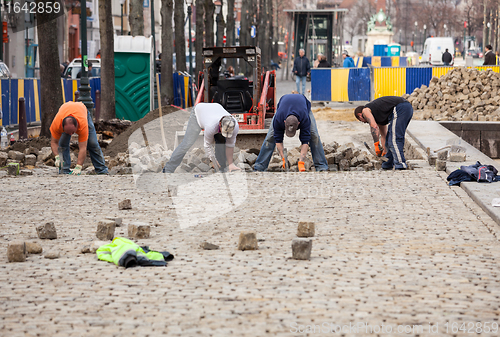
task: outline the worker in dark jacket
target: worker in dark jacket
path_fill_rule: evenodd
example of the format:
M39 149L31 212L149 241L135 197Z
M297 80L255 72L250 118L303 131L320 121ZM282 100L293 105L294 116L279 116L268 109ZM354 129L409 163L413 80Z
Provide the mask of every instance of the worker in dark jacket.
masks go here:
M310 64L309 60L305 56L305 50L300 48L299 53L299 57L295 58L292 71L296 76L296 82L297 92L305 95L306 80L307 76L310 72ZM300 90L300 82L302 82L302 93Z
M449 53L448 49L446 49L442 56L442 61L445 67L446 66L450 66L453 59L452 55Z
M488 45L485 47L486 51L484 55L484 61L483 65L496 65L496 55L493 53L491 45Z
M254 167L254 171L266 171L276 146L283 162L283 169L285 166L285 160L283 150L283 143L284 135L290 137L294 137L298 128L300 131L299 138L301 142L301 148L298 166L301 172L305 171L305 159L310 146L313 160L316 171L328 171L328 164L326 160L322 143L320 139L315 120L311 110L311 104L304 95L296 94L283 95L278 104L276 112L266 137L260 151Z
M382 164L382 169L392 169L393 167L397 170L403 170L407 168L404 152L405 134L409 123L413 115L413 110L412 106L406 99L396 96L385 96L377 99L364 106L358 106L355 110L355 116L359 121L370 124L371 132L374 141L375 151L378 156L384 155L389 160Z

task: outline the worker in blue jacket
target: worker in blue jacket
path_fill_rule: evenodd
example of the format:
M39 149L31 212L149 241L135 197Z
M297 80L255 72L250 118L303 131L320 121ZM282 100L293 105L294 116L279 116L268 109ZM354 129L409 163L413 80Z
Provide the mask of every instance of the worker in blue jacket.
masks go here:
M301 172L305 171L305 167L304 162L310 146L313 160L316 171L328 171L328 165L317 128L315 119L311 110L311 104L304 95L296 94L289 94L281 97L277 107L276 113L273 119L266 137L262 146L254 167L254 171L265 171L269 164L276 146L283 162L283 169L285 166L285 160L283 150L283 144L284 134L288 137L294 137L297 130L300 130L299 138L301 142L301 148L298 166Z
M346 50L344 50L342 54L344 60L343 63L343 67L347 68L351 67L355 67L354 60L353 62L352 56L351 58Z

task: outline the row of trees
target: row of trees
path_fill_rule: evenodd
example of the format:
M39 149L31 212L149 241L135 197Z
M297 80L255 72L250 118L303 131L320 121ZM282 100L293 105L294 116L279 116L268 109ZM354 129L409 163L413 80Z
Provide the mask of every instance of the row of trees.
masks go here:
M479 43L489 43L496 46L500 46L499 40L499 24L498 19L500 0L386 0L386 11L391 18L395 35L403 44L408 44L414 33L424 32L424 24L426 27L425 32L427 36L451 36L459 38L463 35L464 22L467 22L466 32L467 36L476 36ZM346 24L346 30L350 36L366 34L367 24L372 15L376 13L375 1L370 0L358 0L350 10ZM491 28L491 34L486 25L489 21Z
M279 26L286 26L286 20L281 13L284 8L291 8L294 0L266 0L250 1L242 0L239 45L258 45L262 51L262 66L268 67L272 58L277 58L277 43ZM42 13L37 18L39 22L38 31L40 63L41 93L42 125L41 136L50 136L49 127L62 102L62 90L60 85L56 14ZM186 43L176 43L174 48L174 41L186 41L185 30L185 16L186 10L184 0L161 0L161 21L162 31L161 38L162 52L161 80L162 78L160 104L165 105L173 103L173 54L175 51L177 71L186 71ZM99 0L99 13L101 52L101 88L114 88L114 51L113 22L111 11L111 0ZM212 0L195 0L193 4L196 8L196 38L194 48L196 55L196 73L202 70L202 47L214 46L214 18L215 6ZM227 1L227 17L219 16L217 44L222 47L223 35L227 37L227 46L236 45L235 20L235 0L220 0L222 5ZM144 35L144 19L143 0L130 0L129 22L132 36ZM115 99L114 90L103 90L101 94L101 119L110 119L115 117ZM257 26L257 38L250 38L251 25ZM35 0L40 3L45 0Z

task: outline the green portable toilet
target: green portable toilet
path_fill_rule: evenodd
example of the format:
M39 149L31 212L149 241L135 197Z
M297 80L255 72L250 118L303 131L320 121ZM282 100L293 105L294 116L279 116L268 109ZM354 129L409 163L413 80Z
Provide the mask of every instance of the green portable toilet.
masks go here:
M142 118L152 109L154 102L154 61L153 42L152 37L148 38L141 36L115 36L114 43L115 83L116 117L120 119L124 119L136 121Z
M388 45L388 55L386 56L400 56L401 50L401 46L402 45L393 43Z

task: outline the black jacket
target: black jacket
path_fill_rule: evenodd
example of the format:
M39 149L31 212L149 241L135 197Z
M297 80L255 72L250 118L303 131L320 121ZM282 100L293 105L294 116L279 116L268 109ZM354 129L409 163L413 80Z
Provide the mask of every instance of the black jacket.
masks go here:
M325 60L321 60L318 65L318 68L329 68L331 67L330 63Z
M442 61L443 63L447 63L450 64L452 60L453 59L451 54L449 52L445 51L442 56Z
M496 55L490 50L485 53L484 58L485 60L483 65L496 65Z
M298 56L300 57L295 58L294 63L293 69L292 70L293 72L297 71L296 75L299 76L306 76L310 71L310 65L309 61L306 56L302 57Z

